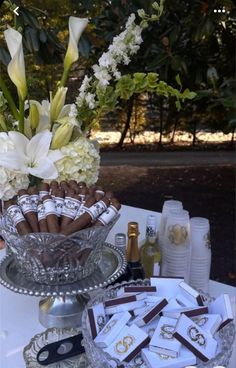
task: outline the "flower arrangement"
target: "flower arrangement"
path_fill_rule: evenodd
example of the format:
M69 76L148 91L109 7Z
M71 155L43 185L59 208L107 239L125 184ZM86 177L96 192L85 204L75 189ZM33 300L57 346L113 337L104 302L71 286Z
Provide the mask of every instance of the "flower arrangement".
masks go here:
M188 90L180 91L159 80L158 73L136 73L132 75L121 75L120 66L129 64L134 56L138 51L142 42L142 33L149 23L158 21L163 11L163 0L159 3L153 2L153 9L154 13L149 17L142 8L138 12L138 21L134 14L130 15L125 26L125 30L115 37L107 52L103 53L97 64L93 66L91 75L85 75L74 104L65 105L67 90L66 84L71 67L79 59L78 44L81 35L88 23L88 19L72 17L69 18L69 41L64 60L64 71L55 94L50 93L50 98L41 102L29 99L28 94L21 34L12 28L7 29L4 34L11 58L7 68L9 77L16 87L18 96L18 105L13 99L4 81L0 75L0 199L7 200L16 195L19 189L28 187L31 177L49 181L53 179L62 180L68 180L72 179L85 181L89 186L97 182L100 158L96 145L87 138L87 134L97 120L106 112L114 109L119 99L129 99L134 93L151 92L166 96L175 96L178 109L182 100L192 98L196 95ZM181 86L179 77L176 82Z

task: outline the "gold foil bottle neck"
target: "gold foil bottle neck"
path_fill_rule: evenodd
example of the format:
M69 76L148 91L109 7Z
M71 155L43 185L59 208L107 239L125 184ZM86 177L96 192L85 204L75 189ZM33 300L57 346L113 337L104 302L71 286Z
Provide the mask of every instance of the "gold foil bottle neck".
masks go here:
M136 237L140 234L139 231L138 223L136 222L129 222L128 225L128 237Z
M126 257L128 262L137 262L139 261L139 257L138 238L139 232L138 227L138 223L136 222L129 222L128 225L128 240Z

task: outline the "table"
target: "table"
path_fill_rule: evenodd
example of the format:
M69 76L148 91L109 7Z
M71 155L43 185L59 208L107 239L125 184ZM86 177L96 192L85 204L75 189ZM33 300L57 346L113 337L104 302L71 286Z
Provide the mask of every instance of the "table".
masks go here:
M45 328L38 323L38 308L39 298L16 294L5 288L0 285L0 368L24 368L25 366L22 353L24 348L35 334L42 332ZM113 243L115 233L120 232L127 232L127 223L130 221L138 221L140 230L140 239L141 244L145 238L146 217L148 213L156 216L159 225L160 219L160 213L127 206L122 206L120 218L108 236L107 241ZM210 294L215 297L223 293L229 293L235 311L236 303L236 288L228 285L213 281L210 281ZM231 358L229 368L235 367L236 357L236 349L234 346L234 351ZM4 251L0 251L0 260L5 256Z

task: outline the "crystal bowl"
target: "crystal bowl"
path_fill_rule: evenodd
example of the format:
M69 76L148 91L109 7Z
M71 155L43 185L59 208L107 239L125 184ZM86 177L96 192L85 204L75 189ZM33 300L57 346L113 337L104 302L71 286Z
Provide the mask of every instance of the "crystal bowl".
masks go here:
M120 283L122 284L116 284L97 294L90 300L85 309L82 316L82 330L84 338L84 345L88 359L92 368L113 368L121 366L124 368L147 368L146 364L142 361L141 355L136 356L133 362L129 363L124 362L120 363L117 359L113 358L107 353L106 353L100 348L96 346L91 336L88 320L88 308L106 300L117 297L117 292L121 286L128 285L150 285L150 280L146 279L147 280L139 280ZM222 366L227 367L232 353L235 334L235 326L232 322L220 330L221 331L213 336L218 340L220 348L218 354L212 359L205 363L198 359L197 360L197 368L212 368L218 366ZM213 299L209 295L203 294L204 300L206 305Z
M27 279L41 284L52 285L56 285L72 283L82 279L92 274L96 268L101 259L103 246L106 238L109 232L119 217L119 215L109 224L105 226L96 226L84 229L68 236L62 234L42 233L32 233L22 236L18 235L16 231L9 221L9 219L4 214L0 228L0 235L4 238L7 247L13 254L20 270Z

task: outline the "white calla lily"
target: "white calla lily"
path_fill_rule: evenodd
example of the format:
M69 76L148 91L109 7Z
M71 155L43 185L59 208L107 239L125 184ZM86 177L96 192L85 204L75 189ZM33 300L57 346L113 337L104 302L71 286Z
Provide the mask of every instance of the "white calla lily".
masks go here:
M70 69L71 65L76 61L77 61L79 57L78 46L78 42L82 34L88 23L88 19L86 18L80 18L71 16L70 18L69 16L69 41L67 50L64 61L64 67L66 70Z
M52 138L52 132L46 130L37 134L30 140L22 134L18 132L12 131L8 133L8 136L14 145L15 149L6 153L6 154L0 156L0 165L8 169L15 170L19 171L26 174L30 174L37 177L44 179L57 179L58 173L55 164L53 163L59 160L63 157L62 153L58 150L50 151L50 146Z
M23 102L27 95L27 88L25 72L25 67L23 50L22 43L22 35L11 27L4 32L5 39L12 59L11 60L8 65L8 73L10 78L17 88L18 94Z

